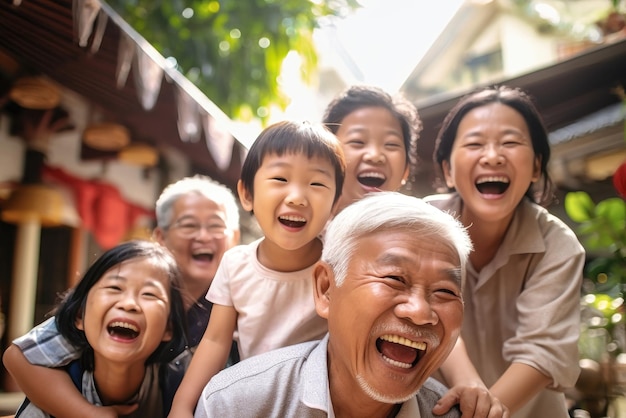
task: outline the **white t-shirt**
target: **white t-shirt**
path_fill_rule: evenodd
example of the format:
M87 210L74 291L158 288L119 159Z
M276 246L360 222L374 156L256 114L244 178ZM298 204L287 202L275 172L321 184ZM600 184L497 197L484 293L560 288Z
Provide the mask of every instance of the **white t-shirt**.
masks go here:
M238 343L240 358L243 359L278 348L303 342L321 339L327 331L327 323L325 319L318 316L315 310L313 292L313 265L303 270L292 272L276 272L261 265L257 257L257 250L262 238L247 245L241 245L228 250L224 255L206 297L212 303L227 306L233 306L238 313L237 326L234 338Z

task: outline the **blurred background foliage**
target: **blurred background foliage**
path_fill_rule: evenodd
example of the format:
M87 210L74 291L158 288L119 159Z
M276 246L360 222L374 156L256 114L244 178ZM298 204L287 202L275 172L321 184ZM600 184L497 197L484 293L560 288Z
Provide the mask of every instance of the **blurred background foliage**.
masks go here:
M302 61L301 72L302 80L310 82L315 75L317 56L313 41L313 31L319 19L343 16L359 7L358 0L133 0L108 0L109 4L136 30L229 116L240 121L249 121L255 118L264 119L268 116L270 107L277 106L282 109L287 105L287 97L281 92L279 78L283 59L292 50L299 54Z
M586 192L577 191L568 193L565 198L565 208L568 215L574 221L579 223L577 232L587 250L596 255L586 266L585 277L590 279L595 283L595 292L616 295L621 295L626 289L626 202L620 197L613 197L602 200L596 204Z

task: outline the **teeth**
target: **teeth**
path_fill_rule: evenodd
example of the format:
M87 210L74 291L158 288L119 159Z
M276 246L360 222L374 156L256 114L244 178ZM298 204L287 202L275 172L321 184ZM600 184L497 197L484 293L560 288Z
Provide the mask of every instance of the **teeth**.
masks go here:
M279 219L295 222L306 222L306 219L302 217L293 215L289 215L285 216L280 216Z
M426 350L426 343L412 341L404 337L396 335L384 335L379 338L381 339L390 342L410 347L422 351Z
M385 179L385 177L382 173L376 172L365 172L367 173L363 173L359 174L359 177L367 177L376 178Z
M490 176L488 177L482 177L478 179L476 183L480 184L488 182L496 182L509 183L509 179L507 177L501 176Z
M389 358L384 355L382 355L383 359L389 363L397 367L402 368L408 369L408 368L412 367L412 364L400 362Z
M109 327L113 327L130 329L131 330L135 332L139 332L139 329L133 325L128 323L118 321L110 324L109 323Z

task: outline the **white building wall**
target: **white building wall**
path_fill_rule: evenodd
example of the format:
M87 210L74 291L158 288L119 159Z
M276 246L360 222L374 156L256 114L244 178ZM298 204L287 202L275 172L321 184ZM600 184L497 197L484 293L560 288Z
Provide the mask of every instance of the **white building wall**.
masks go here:
M545 35L539 32L535 26L530 25L526 22L514 16L507 14L502 14L499 19L498 25L500 32L500 36L502 47L503 69L503 75L506 77L512 77L535 70L554 63L556 56L556 50L555 39L553 35Z

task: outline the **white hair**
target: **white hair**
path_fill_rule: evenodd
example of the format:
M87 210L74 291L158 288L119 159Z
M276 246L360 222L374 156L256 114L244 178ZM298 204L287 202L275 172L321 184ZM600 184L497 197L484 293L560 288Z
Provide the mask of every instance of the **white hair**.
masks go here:
M226 226L228 230L234 231L239 230L239 209L232 191L227 187L215 181L209 177L201 175L196 175L191 177L186 177L171 184L166 186L157 200L155 212L158 226L163 229L167 229L172 221L173 206L178 199L190 193L194 193L204 197L223 207L226 215Z
M363 198L342 210L330 223L325 234L323 252L320 259L328 264L333 270L337 287L342 284L346 276L349 262L355 251L361 237L374 232L385 231L398 231L407 232L421 239L439 240L455 249L460 259L461 275L461 282L464 283L466 274L465 269L469 254L472 249L471 241L464 226L449 214L427 203L421 199L405 195L398 192L375 192L367 195Z

